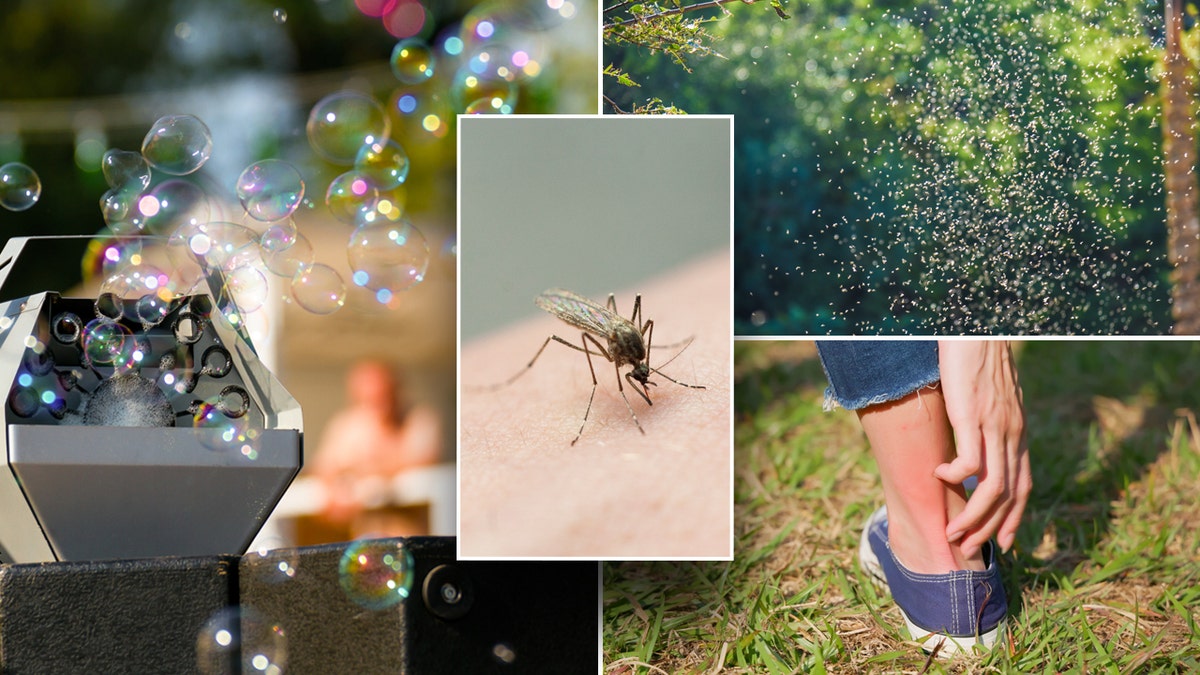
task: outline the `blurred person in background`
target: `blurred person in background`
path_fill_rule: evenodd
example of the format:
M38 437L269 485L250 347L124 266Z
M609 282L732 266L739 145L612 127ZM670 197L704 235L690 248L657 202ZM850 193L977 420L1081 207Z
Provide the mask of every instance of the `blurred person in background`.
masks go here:
M331 419L321 438L313 468L324 489L323 518L332 524L348 528L351 536L409 536L427 534L428 527L424 517L410 509L393 508L393 486L395 477L412 469L437 464L441 458L441 425L437 412L428 406L412 404L408 401L403 381L388 364L377 361L365 361L355 365L346 381L348 405Z

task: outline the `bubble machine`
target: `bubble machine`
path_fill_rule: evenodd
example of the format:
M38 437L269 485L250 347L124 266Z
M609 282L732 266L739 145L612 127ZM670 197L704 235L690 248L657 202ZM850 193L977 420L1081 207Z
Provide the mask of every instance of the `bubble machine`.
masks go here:
M8 673L113 672L285 673L328 672L458 673L595 672L599 664L599 571L596 562L458 562L453 537L390 539L245 552L302 464L302 419L299 404L264 367L225 296L219 270L183 294L153 293L157 280L141 278L143 293L101 292L95 300L72 298L38 288L41 269L81 253L89 237L11 238L0 253L0 381L10 386L1 410L7 471L0 471L0 671Z
M15 238L0 253L0 381L9 385L8 397L2 410L8 471L0 476L0 562L79 560L244 552L302 465L300 405L261 364L247 336L218 310L221 288L212 276L189 295L163 302L153 293L124 298L114 293L94 300L66 298L53 291L34 292L22 286L34 268L61 257L63 238Z

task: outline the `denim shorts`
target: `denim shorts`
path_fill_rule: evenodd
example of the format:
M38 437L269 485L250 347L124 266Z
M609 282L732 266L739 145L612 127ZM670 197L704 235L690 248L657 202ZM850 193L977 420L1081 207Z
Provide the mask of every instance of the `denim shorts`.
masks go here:
M825 409L829 410L839 406L852 410L900 399L915 391L940 381L937 341L911 340L817 340L817 346L821 362L829 383L825 393Z

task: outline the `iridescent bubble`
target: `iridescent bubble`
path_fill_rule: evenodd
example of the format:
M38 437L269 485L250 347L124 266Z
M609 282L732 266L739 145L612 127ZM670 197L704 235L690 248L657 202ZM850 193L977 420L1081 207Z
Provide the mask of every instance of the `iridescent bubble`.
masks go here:
M394 141L388 141L384 143L374 143L362 146L355 160L354 169L369 178L372 184L383 193L405 183L410 167L409 158L403 147Z
M405 140L435 141L444 138L449 132L454 120L454 112L447 97L435 90L397 89L391 97L391 107L405 124Z
M547 31L574 17L578 11L572 2L561 0L545 0L537 2L531 2L527 0L486 0L473 8L463 20L461 34L465 40L484 41L491 39L499 32L509 29L537 32Z
M134 312L137 320L141 322L144 328L158 325L171 311L174 298L167 294L156 294L154 295L146 295L136 300Z
M260 235L260 244L265 254L286 249L294 244L299 233L293 218L285 218L270 224Z
M450 233L443 242L441 249L442 256L449 258L453 258L457 257L457 237L455 233Z
M84 356L92 363L105 365L120 361L123 353L127 347L127 342L132 341L132 334L124 325L106 317L98 317L88 323L83 330L81 341Z
M483 106L494 108L506 114L512 112L515 106L517 97L517 88L513 80L497 71L492 63L474 59L457 70L451 86L451 90L457 110L465 110L469 107L479 108Z
M311 110L306 127L309 143L319 155L333 163L349 165L353 163L362 145L385 141L390 131L390 120L380 106L368 96L353 91L342 91L327 96L319 101Z
M222 294L231 298L241 312L246 313L251 313L260 309L265 303L269 293L269 287L266 277L255 265L244 265L224 274L225 283Z
M206 270L231 270L246 265L255 264L260 261L260 250L258 244L258 235L248 228L235 223L221 222L210 222L199 224L182 226L172 235L168 243L168 253L174 258L181 258L185 256Z
M294 579L297 573L300 562L300 557L298 549L288 546L287 542L277 538L271 538L261 542L254 549L247 553L245 557L250 559L251 567L257 578L270 584L278 584Z
M409 598L414 582L414 560L412 554L401 539L382 539L378 540L361 540L351 543L342 555L339 565L339 582L342 589L350 600L363 607L374 610L385 610Z
M340 174L331 181L326 194L326 204L331 214L340 221L351 224L355 224L360 215L374 208L379 198L379 190L373 182L365 173L355 170Z
M235 450L245 438L250 425L249 419L245 416L233 417L226 414L221 408L220 399L214 396L202 401L197 401L188 409L192 416L193 427L202 430L199 437L204 446L215 451L224 451Z
M436 63L436 57L434 51L422 40L415 38L410 38L398 42L393 49L390 61L392 71L396 78L402 82L412 85L423 83L433 77Z
M20 162L11 162L0 166L0 207L16 212L24 211L32 207L39 199L42 187L38 174L30 167Z
M353 224L357 227L362 225L387 222L397 222L401 220L407 200L408 189L406 185L399 185L386 192L381 192L375 203L371 208L360 211Z
M144 157L155 168L173 175L186 175L199 170L209 158L212 150L211 134L207 126L197 117L190 115L170 115L162 117L155 122L143 141L141 150Z
M286 10L281 8L277 8L273 10L272 16L274 21L278 24L282 24L286 23L288 16Z
M207 223L211 214L211 207L207 196L201 188L192 183L182 179L172 179L158 185L138 199L136 209L145 220L144 229L150 233L163 236L169 235L182 226Z
M152 265L143 263L119 266L101 283L97 298L100 303L100 313L116 319L104 305L112 301L119 309L120 315L125 318L155 325L158 321L146 321L154 315L150 311L144 317L140 314L143 310L142 305L149 303L156 307L165 306L169 309L169 304L177 297L169 285L169 277L164 271Z
M239 177L236 186L236 190L239 200L249 216L259 221L269 222L278 220L291 216L303 200L305 185L299 172L289 163L276 159L267 159L253 164L246 168Z
M405 220L395 223L387 222L359 226L352 235L347 250L354 285L376 291L376 299L382 304L389 303L394 293L410 288L423 280L430 260L430 251L425 238L419 230Z
M339 273L328 265L313 263L300 269L292 280L291 287L291 298L302 308L312 313L321 315L330 314L341 308L345 304L346 287Z
M135 236L140 234L145 227L145 218L136 208L137 203L142 194L141 189L134 184L119 188L113 188L105 192L100 199L100 208L104 219L113 233L119 236Z
M196 642L197 670L203 675L225 675L229 673L260 673L264 675L283 675L287 665L287 634L281 624L269 619L253 608L244 605L239 607L227 607L217 611L205 622L198 633Z
M272 234L269 238L271 244L264 243L262 250L263 259L266 266L271 273L292 280L300 270L314 263L314 252L310 242L304 235L293 231L289 238L282 233ZM264 233L265 238L271 233L271 229Z
M463 112L470 115L493 114L512 114L512 108L503 99L497 98L485 98L473 102L467 105Z
M144 156L139 152L110 149L103 156L101 163L102 172L108 185L114 190L131 189L135 191L143 190L150 185L151 178L151 168Z
M106 279L119 269L129 265L141 264L143 258L143 239L135 237L119 237L105 240L100 245L102 277Z

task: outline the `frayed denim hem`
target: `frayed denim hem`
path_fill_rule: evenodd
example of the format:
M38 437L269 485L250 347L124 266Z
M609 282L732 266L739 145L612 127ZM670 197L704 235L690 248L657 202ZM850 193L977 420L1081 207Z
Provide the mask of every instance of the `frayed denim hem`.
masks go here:
M824 411L831 411L841 407L850 410L856 410L901 399L916 391L929 387L936 387L940 382L940 376L936 376L928 381L923 382L912 388L906 388L899 392L882 394L871 397L862 397L848 401L839 400L831 385L825 389L823 407Z
M898 400L940 381L940 373L937 342L932 340L880 340L876 341L842 340L817 342L818 355L830 386L825 391L824 409L829 410L839 407L854 410Z

